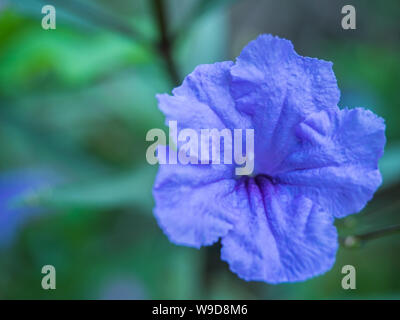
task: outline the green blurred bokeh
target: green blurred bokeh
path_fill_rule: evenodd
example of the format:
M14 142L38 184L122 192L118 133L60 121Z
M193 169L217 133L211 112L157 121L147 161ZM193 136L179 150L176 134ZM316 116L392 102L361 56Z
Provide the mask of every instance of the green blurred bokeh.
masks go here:
M57 174L62 182L21 198L21 202L28 206L46 208L42 214L36 214L23 221L7 245L0 246L0 299L92 299L115 298L142 299L176 299L211 298L253 299L400 298L400 237L394 234L370 241L357 248L339 248L335 267L324 275L302 283L271 285L240 280L219 257L219 245L198 250L174 245L168 241L152 215L153 200L151 190L157 168L146 163L145 153L149 143L145 141L146 132L152 128L165 128L163 116L157 108L155 93L171 92L174 83L164 57L155 45L160 37L157 18L151 0L83 1L68 0L60 1L19 0L0 2L0 171L4 173L27 168L51 170ZM357 14L357 30L341 29L341 8L347 3L343 1L294 1L165 0L166 20L172 44L171 49L180 80L198 64L235 59L244 45L262 33L271 33L291 40L299 54L332 61L342 94L340 107L368 107L387 121L387 145L380 166L385 182L362 213L336 222L340 235L352 235L400 224L400 97L399 93L400 75L400 1L353 1ZM57 290L41 289L41 267L48 264L55 265L57 272ZM53 3L57 11L56 30L45 30L41 28L42 6ZM355 265L357 272L357 290L343 290L341 268L348 264Z

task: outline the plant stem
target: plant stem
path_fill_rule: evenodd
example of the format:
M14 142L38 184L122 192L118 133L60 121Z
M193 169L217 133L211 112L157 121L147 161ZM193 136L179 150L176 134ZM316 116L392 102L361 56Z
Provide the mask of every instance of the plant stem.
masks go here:
M399 233L400 231L400 225L395 225L393 226L387 227L373 231L362 234L354 235L347 236L343 238L342 237L340 243L346 247L354 247L359 246L367 241L371 240L392 234Z
M163 0L152 0L155 16L158 26L160 38L158 44L154 45L140 33L135 31L132 27L117 19L103 10L89 6L75 0L71 0L67 2L55 0L55 3L76 14L79 16L83 17L98 25L114 31L136 41L145 47L161 54L167 68L167 71L171 79L172 83L176 86L180 83L180 79L175 62L172 55L172 40L168 32L167 25L167 20L165 8Z
M393 226L392 226L384 228L367 233L356 236L362 241L365 241L381 237L387 235L395 233L400 232L400 225L395 225Z
M158 24L159 34L159 40L158 49L160 53L163 57L170 77L174 85L178 85L180 81L178 70L172 55L172 42L168 32L167 25L167 20L165 8L163 0L153 0L153 7L156 19Z

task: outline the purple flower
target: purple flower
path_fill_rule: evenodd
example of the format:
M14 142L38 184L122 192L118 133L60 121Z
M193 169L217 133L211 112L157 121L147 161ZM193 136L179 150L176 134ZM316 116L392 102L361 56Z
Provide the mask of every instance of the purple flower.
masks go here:
M104 300L141 300L146 299L147 295L144 288L142 284L137 281L137 280L130 277L120 276L121 277L110 278L105 280L102 284L100 289L100 293L97 299Z
M333 266L338 245L336 229L333 224L334 220L360 211L372 197L381 182L378 161L382 155L385 142L384 121L369 111L361 108L340 110L338 105L340 94L330 62L299 56L294 50L290 41L267 35L261 35L245 47L235 63L225 62L199 66L186 78L181 86L173 90L173 95L158 95L159 107L166 116L166 121L176 120L181 128L230 128L254 129L255 147L255 170L253 176L235 176L234 165L192 165L170 164L160 165L153 192L156 204L154 212L160 226L173 243L195 247L212 244L221 239L221 258L229 263L231 270L244 279L273 283L301 281L325 272Z
M42 170L22 169L13 171L5 172L0 173L0 249L9 246L12 242L23 224L31 217L44 211L43 208L39 208L38 206L32 205L32 200L34 201L36 196L58 180L54 173Z

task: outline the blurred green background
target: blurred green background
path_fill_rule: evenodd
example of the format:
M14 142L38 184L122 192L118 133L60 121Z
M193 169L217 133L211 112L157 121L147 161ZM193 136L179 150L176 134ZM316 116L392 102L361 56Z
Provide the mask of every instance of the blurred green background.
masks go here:
M248 42L262 33L271 33L291 40L299 54L332 61L342 94L340 106L367 107L386 119L388 142L380 166L384 179L383 185L362 213L336 222L342 236L359 234L398 225L400 221L400 62L400 1L350 1L357 11L357 30L341 29L341 9L348 1L318 1L150 0L78 1L1 0L0 7L0 299L176 299L211 298L253 299L400 298L400 237L394 232L350 247L340 246L334 268L324 275L302 283L271 285L240 280L219 257L219 245L198 250L174 245L167 240L152 215L153 200L151 190L157 168L145 163L146 133L150 128L164 128L162 115L157 108L155 93L168 92L199 64L234 59ZM57 290L41 289L41 267L49 263L57 269ZM343 290L341 268L349 263L357 269L357 290ZM43 30L41 9L44 4L54 4L57 13L55 30Z

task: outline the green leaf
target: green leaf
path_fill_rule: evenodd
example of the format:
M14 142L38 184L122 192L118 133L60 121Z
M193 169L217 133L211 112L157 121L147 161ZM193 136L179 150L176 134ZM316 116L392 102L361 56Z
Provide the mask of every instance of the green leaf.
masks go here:
M31 91L40 88L41 92L50 86L63 85L69 87L78 87L127 67L151 62L153 57L151 53L133 40L114 35L106 32L87 32L65 26L57 26L56 30L47 32L38 27L37 22L26 18L24 22L25 28L11 39L3 37L0 65L0 89L4 94L16 96L20 95L22 91ZM21 19L16 17L15 24Z
M95 181L83 182L55 188L49 192L49 190L40 196L41 202L47 205L71 209L72 208L106 210L113 208L120 208L134 206L143 209L147 212L150 212L153 205L152 192L152 187L156 171L156 167L148 165L131 172L96 179Z
M382 158L379 162L379 167L383 177L383 187L386 188L400 181L400 142L393 142L387 146L384 154Z
M193 71L193 70L198 64L213 63L226 60L227 54L226 50L227 46L228 32L228 16L227 11L222 8L217 8L219 9L209 11L194 23L182 39L179 39L176 55L180 65L181 69L185 75Z

